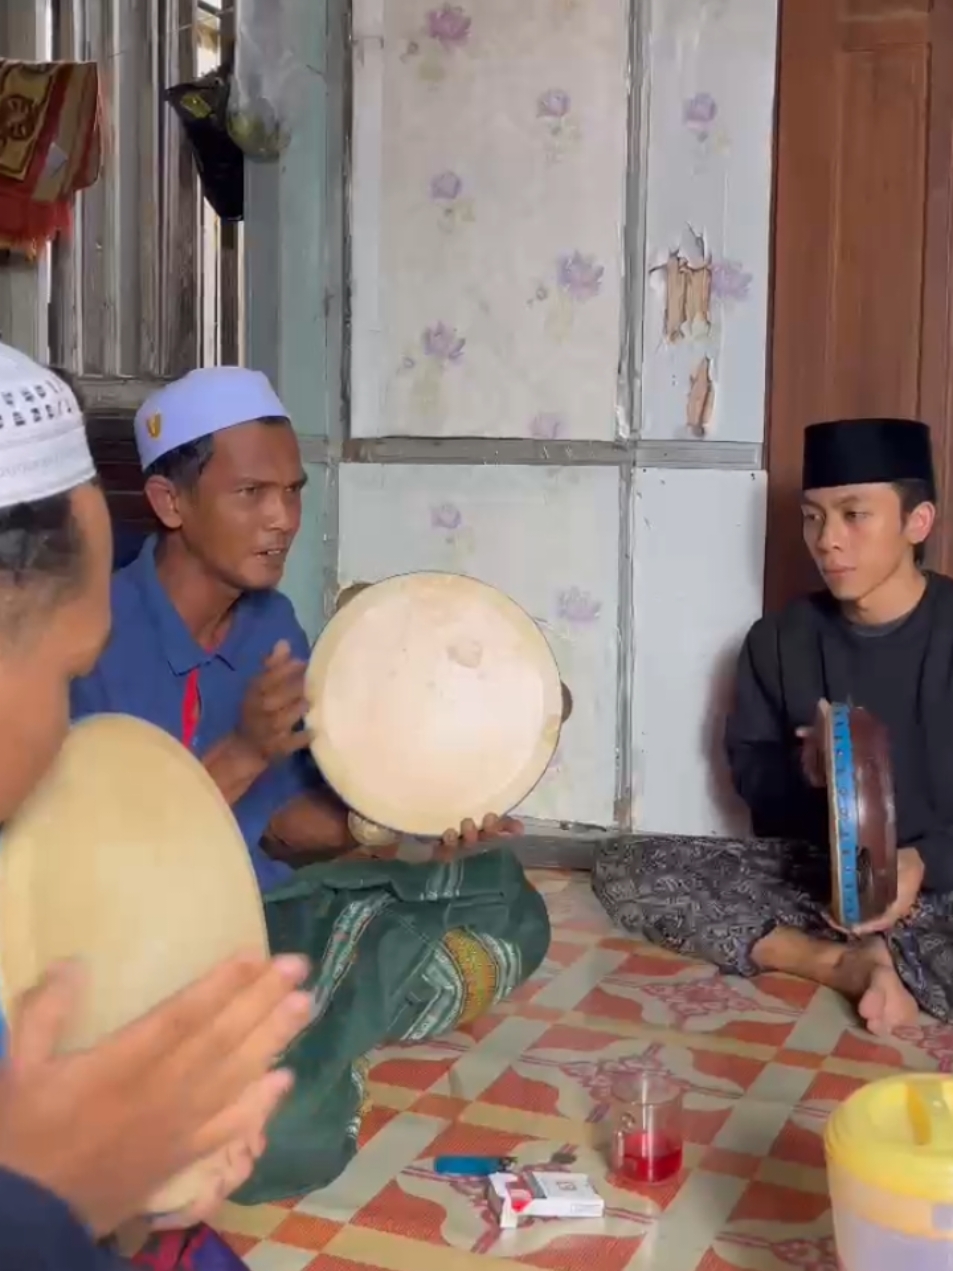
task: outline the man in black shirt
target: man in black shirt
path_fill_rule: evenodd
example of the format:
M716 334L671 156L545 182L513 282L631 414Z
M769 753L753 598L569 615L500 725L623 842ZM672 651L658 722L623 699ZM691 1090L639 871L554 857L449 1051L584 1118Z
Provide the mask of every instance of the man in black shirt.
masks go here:
M848 420L814 425L806 431L802 506L805 542L827 588L755 623L740 654L734 703L727 726L726 747L734 784L750 809L755 841L650 837L603 851L594 870L595 892L617 923L677 952L701 958L735 974L784 971L830 986L851 997L870 1030L880 1036L916 1019L918 1009L953 1022L953 580L922 571L923 549L935 521L935 489L927 426L903 420ZM849 933L837 932L827 916L831 883L822 717L830 700L866 707L888 728L895 788L898 836L898 899L881 919Z

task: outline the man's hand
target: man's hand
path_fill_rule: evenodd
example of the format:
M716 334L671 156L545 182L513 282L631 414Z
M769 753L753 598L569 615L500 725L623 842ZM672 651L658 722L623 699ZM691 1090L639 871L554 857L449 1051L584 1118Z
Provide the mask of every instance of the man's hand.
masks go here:
M887 931L894 927L912 911L919 897L924 878L925 866L918 850L912 847L899 849L897 856L897 899L881 917L851 929L851 935L864 936Z
M11 1026L9 1055L0 1066L0 1166L34 1181L60 1197L96 1234L105 1235L144 1211L150 1196L184 1169L236 1143L253 1142L290 1086L288 1073L269 1071L274 1061L308 1022L311 997L297 990L309 972L304 959L243 957L227 962L141 1019L86 1051L57 1055L57 1047L81 988L75 966L57 968L17 1006Z
M470 819L464 821L459 830L447 830L442 837L442 844L447 847L455 847L462 841L464 845L471 846L480 841L502 838L517 837L523 833L524 828L521 822L509 816L500 817L494 814L488 814L479 827Z
M290 645L280 640L265 662L263 671L250 684L243 703L237 737L268 765L308 747L310 738L306 731L298 727L307 710L304 688L305 663L292 657Z
M797 729L797 735L801 742L801 760L802 772L808 784L817 789L824 789L827 784L825 736L825 727L830 708L829 703L823 699L818 703L814 726Z

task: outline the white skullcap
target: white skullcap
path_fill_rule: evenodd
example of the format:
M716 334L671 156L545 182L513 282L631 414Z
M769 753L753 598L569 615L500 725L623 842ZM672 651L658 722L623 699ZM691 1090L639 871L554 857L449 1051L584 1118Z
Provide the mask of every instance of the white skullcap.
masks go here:
M54 374L14 348L0 342L0 509L37 501L70 491L93 479L96 474L79 405L73 391Z

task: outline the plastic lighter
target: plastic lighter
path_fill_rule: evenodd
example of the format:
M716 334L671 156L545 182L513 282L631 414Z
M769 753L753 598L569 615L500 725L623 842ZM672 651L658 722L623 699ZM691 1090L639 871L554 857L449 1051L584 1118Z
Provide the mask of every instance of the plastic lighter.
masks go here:
M505 1157L487 1157L443 1156L434 1160L434 1169L437 1174L448 1176L471 1177L488 1177L496 1173L508 1171L514 1163L513 1158Z

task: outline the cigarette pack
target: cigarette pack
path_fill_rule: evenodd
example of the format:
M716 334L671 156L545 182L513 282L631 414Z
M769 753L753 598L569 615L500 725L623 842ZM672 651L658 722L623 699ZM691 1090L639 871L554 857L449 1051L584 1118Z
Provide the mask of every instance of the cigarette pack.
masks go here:
M526 1170L519 1173L499 1173L491 1175L488 1180L488 1200L501 1228L516 1228L521 1217L562 1218L598 1218L604 1215L605 1202L593 1188L587 1175Z

